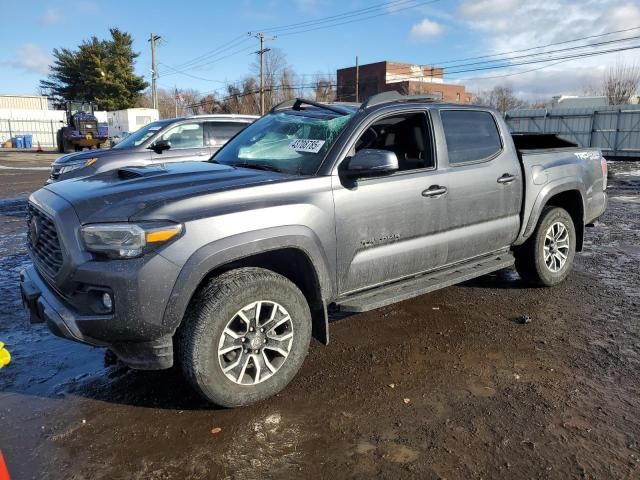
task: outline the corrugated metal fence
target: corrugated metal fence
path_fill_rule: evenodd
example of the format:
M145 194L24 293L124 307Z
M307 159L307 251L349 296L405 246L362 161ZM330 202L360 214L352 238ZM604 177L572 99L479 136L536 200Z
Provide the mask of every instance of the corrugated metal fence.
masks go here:
M601 149L604 156L615 157L633 157L640 158L640 105L612 105L588 108L521 109L508 111L505 118L512 132L549 133L557 134L584 147L595 147Z
M40 143L41 147L56 147L56 135L57 131L61 126L60 122L55 120L27 120L5 119L0 119L0 143L13 138L19 135L32 135L34 148Z

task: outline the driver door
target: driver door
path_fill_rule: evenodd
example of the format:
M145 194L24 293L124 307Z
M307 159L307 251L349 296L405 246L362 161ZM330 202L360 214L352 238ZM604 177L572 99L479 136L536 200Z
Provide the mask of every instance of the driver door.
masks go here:
M392 151L398 156L399 170L393 174L347 181L338 175L334 176L333 190L335 206L337 249L337 278L339 294L343 295L374 287L435 268L445 263L447 252L444 232L447 220L447 205L445 197L431 196L424 191L444 182L443 174L438 170L430 120L425 110L391 114L372 123L356 141L351 154L363 148L374 148ZM342 161L348 162L349 156Z
M211 155L211 151L209 146L205 145L204 136L204 127L203 122L185 122L170 128L156 140L166 140L171 143L171 147L159 153L152 151L152 163L158 163L185 161L202 161L207 160Z

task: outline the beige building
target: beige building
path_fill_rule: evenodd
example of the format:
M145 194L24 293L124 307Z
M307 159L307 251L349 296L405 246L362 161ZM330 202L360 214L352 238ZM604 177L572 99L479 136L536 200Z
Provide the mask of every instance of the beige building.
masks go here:
M48 97L44 96L14 95L0 95L0 109L19 110L49 110L48 101Z

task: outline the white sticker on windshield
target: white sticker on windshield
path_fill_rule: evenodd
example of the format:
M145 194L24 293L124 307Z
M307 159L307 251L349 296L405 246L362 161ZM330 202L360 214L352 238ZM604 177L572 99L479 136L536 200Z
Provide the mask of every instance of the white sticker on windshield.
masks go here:
M289 148L298 152L318 153L323 146L325 142L324 140L302 139L298 139L293 141L289 144Z

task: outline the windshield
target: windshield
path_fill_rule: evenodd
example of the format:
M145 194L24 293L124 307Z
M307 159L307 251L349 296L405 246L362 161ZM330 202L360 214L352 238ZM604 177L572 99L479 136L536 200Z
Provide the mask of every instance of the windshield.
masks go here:
M314 174L328 151L351 118L352 114L340 115L336 114L313 116L288 112L270 114L258 120L237 135L214 156L213 161L228 165L269 168L273 170L304 175Z
M165 126L167 122L153 122L132 133L123 140L111 148L118 149L125 149L139 146Z

